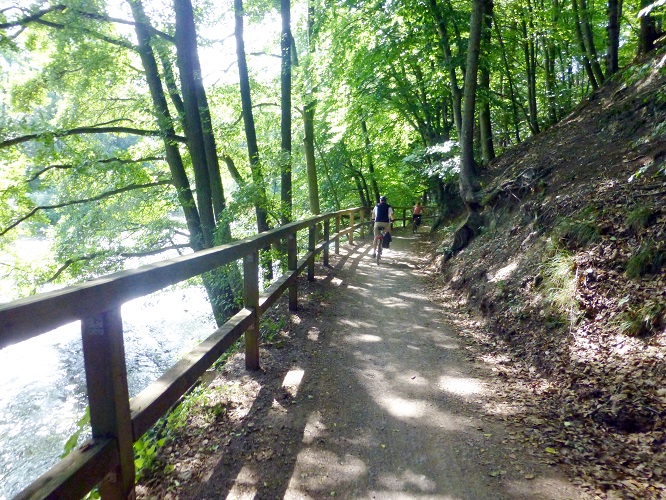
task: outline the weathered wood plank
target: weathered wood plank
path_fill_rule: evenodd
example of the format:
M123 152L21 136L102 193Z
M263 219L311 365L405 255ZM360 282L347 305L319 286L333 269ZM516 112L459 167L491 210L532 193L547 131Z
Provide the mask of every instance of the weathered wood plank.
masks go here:
M34 337L68 323L115 308L132 299L146 295L242 258L249 253L278 242L294 232L351 210L345 210L336 213L317 216L306 220L292 223L243 240L175 258L108 275L75 286L22 299L6 304L0 304L0 348Z
M116 443L114 439L98 439L87 441L68 455L17 495L13 500L29 500L81 498L101 481L111 468L120 463Z
M175 365L154 382L142 391L130 401L133 431L133 440L137 441L148 429L176 403L179 399L218 358L230 348L233 344L254 321L254 312L248 309L243 309L186 355Z
M120 308L84 319L81 324L83 353L92 432L93 439L112 438L118 444L119 462L112 470L112 477L100 483L100 492L104 498L126 498L133 496L135 475L132 432L124 348L122 320Z
M245 365L248 370L257 370L260 368L259 357L259 323L260 319L258 278L259 278L258 265L259 255L257 250L243 258L244 294L243 298L244 306L254 312L252 325L245 332Z

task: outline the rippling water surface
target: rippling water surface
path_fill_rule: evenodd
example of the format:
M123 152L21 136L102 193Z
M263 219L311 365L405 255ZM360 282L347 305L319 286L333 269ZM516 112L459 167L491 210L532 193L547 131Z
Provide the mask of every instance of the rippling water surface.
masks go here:
M86 407L85 380L79 323L77 322L16 345L0 350L0 434L0 499L4 500L14 496L58 461L66 441L75 431ZM130 397L135 395L157 378L187 352L214 331L215 324L205 292L202 287L174 288L126 303L122 308L125 336L125 347Z

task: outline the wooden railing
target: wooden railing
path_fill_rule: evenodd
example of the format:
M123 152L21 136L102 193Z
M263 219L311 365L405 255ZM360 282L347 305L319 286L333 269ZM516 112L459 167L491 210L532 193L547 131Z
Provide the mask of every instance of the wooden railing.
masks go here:
M297 309L297 277L306 267L308 280L314 280L315 257L323 251L323 265L328 265L330 242L334 243L335 253L339 253L340 238L345 235L351 245L356 230L363 237L367 223L367 209L355 208L315 217L278 228L237 242L98 278L82 284L0 305L0 349L45 333L70 322L81 320L83 352L92 437L21 492L16 498L80 498L98 484L103 498L133 498L135 476L133 444L187 392L207 369L245 333L245 364L248 369L259 369L259 321L261 316L285 291L289 291L289 310ZM130 300L151 293L241 259L243 260L243 309L134 398L129 399L125 361L121 305ZM263 293L259 292L259 250L286 241L288 271L273 282ZM298 258L297 233L308 229L308 249L302 257ZM335 232L331 235L331 221Z
M412 223L413 206L405 207L400 207L393 207L394 211L395 223L402 222L402 227L406 227L407 225ZM422 216L423 220L431 219L435 219L438 212L438 207L430 206L427 207L423 206L424 212Z

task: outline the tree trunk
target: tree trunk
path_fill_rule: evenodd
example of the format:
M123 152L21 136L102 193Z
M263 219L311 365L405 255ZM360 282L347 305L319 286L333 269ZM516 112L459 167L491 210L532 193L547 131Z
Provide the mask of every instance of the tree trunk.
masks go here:
M439 43L442 50L449 75L449 80L451 87L454 121L459 138L461 136L462 124L462 112L461 108L462 98L462 93L458 83L458 79L451 49L449 37L445 19L436 0L429 0L428 5L437 25L439 37Z
M195 23L191 0L175 0L177 20L177 24L183 32L179 39L183 41L178 49L179 60L183 58L187 60L186 64L191 68L191 74L187 75L188 85L192 86L195 99L193 103L189 103L189 98L184 99L186 121L190 113L198 112L206 164L208 171L214 218L218 222L225 219L221 218L226 206L226 202L222 183L215 139L213 133L211 115L203 82L197 46ZM226 223L218 229L225 242L231 239L230 229ZM184 64L179 62L179 67ZM181 82L183 77L181 72Z
M319 197L319 189L316 165L314 127L314 119L316 104L311 88L307 88L305 93L304 100L303 116L304 134L304 151L306 162L306 169L308 188L308 195L310 210L312 214L317 215L321 213ZM308 55L310 56L314 51L313 44L315 13L313 0L310 0L308 4ZM307 57L304 74L309 75L311 71L311 58ZM331 188L336 189L332 185Z
M130 5L136 22L135 27L137 35L139 54L143 64L153 104L158 120L158 126L163 135L167 160L182 208L184 212L190 233L190 245L196 251L212 246L212 233L210 237L211 242L207 244L201 225L196 205L194 201L180 153L177 146L165 137L174 135L173 123L169 111L163 87L159 75L156 61L150 42L150 33L148 29L148 21L143 10L140 0L130 0ZM221 325L232 315L236 312L237 308L230 276L235 274L222 271L215 273L207 273L203 279L217 324Z
M481 143L482 160L487 164L491 162L495 157L490 108L490 80L489 61L484 61L480 68L479 84L482 98L479 111L479 124ZM490 47L492 29L493 9L493 4L490 0L486 5L487 10L484 14L482 37L484 47Z
M582 30L577 0L572 0L572 5L574 16L574 31L580 50L583 61L583 65L586 71L589 80L594 90L599 89L599 83L597 80L591 64L585 44L584 36Z
M292 183L291 160L292 148L291 125L291 82L292 78L291 57L290 12L290 0L281 0L280 4L281 8L282 29L281 38L281 147L282 153L281 164L281 221L283 225L290 223L292 216Z
M242 111L252 178L257 194L255 202L255 209L257 221L257 228L259 233L269 230L267 216L267 199L259 154L255 125L253 116L249 78L245 52L243 33L243 5L242 0L234 0L235 26L235 33L239 74Z
M151 37L148 28L148 21L146 17L140 0L132 0L128 2L133 12L138 43L138 51L143 65L157 120L158 128L162 133L166 157L170 170L174 186L177 192L179 201L184 213L190 235L190 244L195 251L205 248L204 239L199 216L179 149L174 143L165 137L176 135L162 84L160 78L156 60L150 42Z
M365 144L367 157L368 161L368 169L370 173L371 179L372 188L376 198L376 202L379 203L380 192L378 186L376 178L373 160L372 151L372 147L367 128L366 120L361 120L361 126Z
M621 0L608 0L607 9L608 24L607 25L607 50L605 62L606 66L606 78L614 74L619 70L619 60L618 56L619 48L620 29L621 9L622 9Z
M505 69L510 96L513 120L515 140L518 145L521 141L518 112L517 105L517 98L515 94L514 85L506 49L498 22L496 18L494 18L495 27L497 38L501 48L503 64Z
M369 201L365 196L362 183L359 175L353 175L356 184L359 195L359 199L361 206L366 207L370 206Z
M464 102L462 116L462 132L460 144L461 148L461 164L459 178L461 197L470 212L476 212L480 207L480 202L478 194L479 188L476 171L477 167L474 158L473 138L474 128L476 95L483 16L486 8L485 4L489 0L473 0L468 47L464 92Z
M590 21L590 15L586 0L580 0L580 6L581 10L579 13L581 16L581 27L584 37L586 46L593 71L599 85L603 84L605 78L599 62L597 53L594 41L592 27Z
M525 61L528 99L528 107L529 111L528 120L533 135L540 133L540 129L538 119L536 80L536 66L534 40L531 36L533 32L532 19L532 9L531 4L528 0L528 19L523 15L521 22L521 26L523 38L522 42ZM530 28L528 31L528 23Z
M195 176L197 200L204 238L205 247L210 248L213 243L213 236L215 229L215 222L212 203L212 197L210 177L206 157L203 133L194 80L194 62L190 56L196 49L196 35L190 31L194 23L189 0L174 0L176 19L175 41L177 53L177 63L179 69L185 114L186 136Z
M317 215L321 213L320 208L318 183L315 154L314 141L314 114L315 104L313 100L305 104L303 113L304 129L304 148L306 163L306 168L308 188L308 195L310 210L312 214Z
M651 13L649 13L640 17L640 30L638 51L638 55L643 55L648 53L654 49L656 39L658 38L655 20ZM653 3L652 0L641 0L641 8L645 8Z

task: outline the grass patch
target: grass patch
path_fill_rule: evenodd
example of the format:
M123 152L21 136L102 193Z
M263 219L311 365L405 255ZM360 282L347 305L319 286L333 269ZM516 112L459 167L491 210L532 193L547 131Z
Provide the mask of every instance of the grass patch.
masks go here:
M577 219L565 219L555 226L554 233L555 239L566 247L571 249L584 248L593 243L599 240L601 235L596 215L591 210L587 210L581 213L581 218Z
M629 229L635 233L643 229L648 227L656 221L656 215L651 208L644 206L637 207L628 214L626 222Z
M660 271L666 260L666 251L657 247L654 242L650 242L639 247L636 253L630 257L627 263L625 273L630 278L638 278L648 274L655 274Z
M666 305L651 300L639 306L632 307L621 313L617 322L620 332L626 335L634 337L642 337L650 335L660 330L664 325L664 313L666 309Z
M567 252L560 251L546 262L542 273L543 277L542 287L544 287L546 292L546 299L550 304L553 310L553 317L564 316L569 316L576 303L575 294L577 286L576 281L576 264L573 256Z

